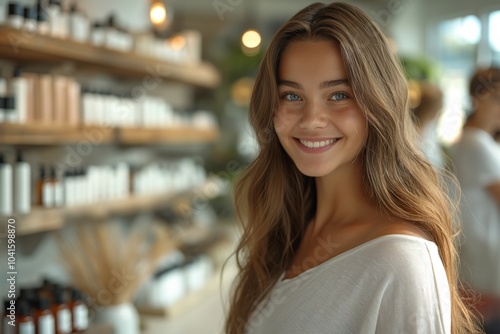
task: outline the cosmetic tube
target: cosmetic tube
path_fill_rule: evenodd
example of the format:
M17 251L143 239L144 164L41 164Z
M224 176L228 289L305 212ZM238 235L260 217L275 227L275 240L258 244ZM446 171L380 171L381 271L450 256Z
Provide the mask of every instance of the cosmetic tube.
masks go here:
M20 69L15 69L13 75L13 76L9 83L10 85L10 90L15 100L15 114L11 120L14 124L15 123L25 124L27 119L27 85L26 78L22 77L22 73Z
M24 161L20 152L18 152L17 160L14 166L14 210L16 213L25 214L29 213L31 209L31 169L30 164Z

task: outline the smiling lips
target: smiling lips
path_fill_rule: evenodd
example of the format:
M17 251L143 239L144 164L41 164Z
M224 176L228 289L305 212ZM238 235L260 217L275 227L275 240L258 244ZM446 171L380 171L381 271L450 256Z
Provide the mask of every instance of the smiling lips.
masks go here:
M310 149L314 149L323 148L330 146L334 143L336 142L341 138L335 138L331 139L318 141L311 141L307 140L299 139L298 140L302 145Z

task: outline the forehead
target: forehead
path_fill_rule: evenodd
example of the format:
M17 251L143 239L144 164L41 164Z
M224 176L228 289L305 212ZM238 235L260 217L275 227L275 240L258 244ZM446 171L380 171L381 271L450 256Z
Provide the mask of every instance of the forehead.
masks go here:
M300 40L291 42L284 49L280 58L278 74L281 80L290 80L298 78L306 79L307 78L315 78L319 80L328 80L342 78L346 78L346 73L344 63L341 54L340 49L336 43L332 41L322 40Z

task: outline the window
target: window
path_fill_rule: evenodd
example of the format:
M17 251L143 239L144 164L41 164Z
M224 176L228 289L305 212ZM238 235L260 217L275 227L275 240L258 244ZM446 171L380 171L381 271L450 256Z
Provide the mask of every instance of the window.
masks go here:
M488 41L493 53L492 58L493 62L492 63L500 68L500 11L494 11L489 16L489 36Z
M445 100L443 106L443 111L438 122L438 137L441 142L445 144L450 144L456 141L461 132L462 125L465 119L465 111L468 107L468 79L470 75L476 68L476 55L481 37L481 22L478 17L471 15L444 21L438 24L436 44L437 60L442 70L440 77L440 85L443 91Z

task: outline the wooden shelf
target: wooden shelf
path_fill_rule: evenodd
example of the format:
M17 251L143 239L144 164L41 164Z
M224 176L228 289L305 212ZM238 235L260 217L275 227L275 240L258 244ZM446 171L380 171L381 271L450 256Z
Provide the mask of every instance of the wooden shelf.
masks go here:
M96 144L104 144L113 142L115 136L114 129L110 128L96 127L85 126L85 127L61 125L35 124L12 124L4 123L0 125L0 144L27 145L55 145L75 143L93 138L92 141L97 141Z
M225 283L228 287L232 281L236 278L238 271L236 267L233 263L230 263L222 273L217 269L211 278L206 282L204 286L197 291L190 292L181 300L171 307L149 307L140 305L136 305L136 307L141 316L149 326L146 328L148 333L158 333L158 331L152 331L155 330L159 330L158 324L163 322L163 326L167 325L166 321L174 321L187 314L212 295L217 295L219 291L221 282ZM156 323L151 322L151 318L146 316L162 317L156 319ZM231 247L228 251L228 257L233 249Z
M0 26L0 58L11 59L18 63L36 63L58 64L62 61L70 61L81 67L92 68L121 77L144 77L149 75L156 76L169 81L176 81L207 88L214 88L218 86L221 80L220 75L214 66L208 63L188 64L169 62L132 53L127 53L100 47L96 47L88 43L81 43L68 39L60 39L28 32L5 26Z
M219 135L218 129L174 128L157 129L139 128L110 128L102 127L29 124L24 125L0 123L0 145L32 145L36 146L49 145L56 145L76 143L84 141L90 141L93 145L108 144L124 144L128 145L141 144L156 144L154 143L175 144L209 143L216 140Z
M123 214L128 214L146 211L161 207L170 201L184 196L188 196L199 188L177 192L137 196L131 196L126 198L102 201L92 204L60 208L49 208L33 207L31 212L26 215L15 215L16 223L16 236L25 235L42 232L57 230L63 227L68 219L82 218L97 219L104 219L114 215ZM0 233L5 233L5 225L1 229ZM11 217L0 217L4 221Z
M216 140L219 135L217 129L205 129L189 128L184 128L149 129L145 128L123 128L119 129L119 142L123 144L145 144L157 142L172 143L184 143L207 142L212 142Z

